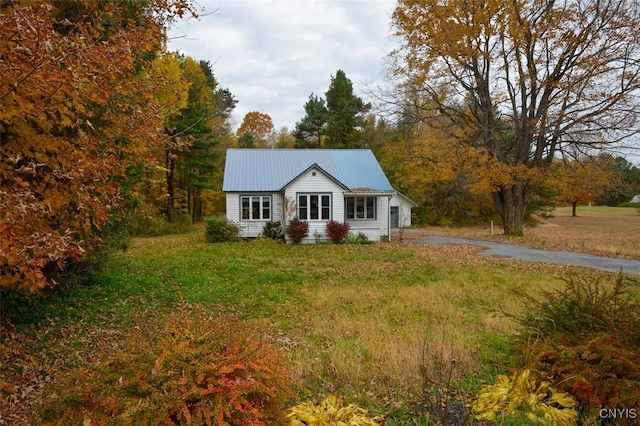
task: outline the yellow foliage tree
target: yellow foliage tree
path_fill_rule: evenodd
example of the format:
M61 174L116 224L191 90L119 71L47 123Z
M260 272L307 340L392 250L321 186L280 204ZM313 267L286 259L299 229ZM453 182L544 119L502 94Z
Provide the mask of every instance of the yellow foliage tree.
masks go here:
M632 0L620 0L556 2L552 0L400 0L392 16L395 33L403 41L401 47L393 52L393 71L400 80L398 86L404 101L422 97L414 119L452 133L460 142L478 149L487 160L483 168L488 172L494 207L502 217L505 234L521 235L527 207L538 184L555 157L569 147L601 149L638 133L640 106L635 100L640 91L640 3Z
M552 165L549 180L550 185L558 191L558 202L565 204L570 204L572 207L572 216L577 216L577 204L590 204L595 202L599 196L603 194L605 190L611 186L611 182L614 174L610 165L614 159L606 158L588 158L581 161L576 160L572 161L559 161Z
M254 142L256 148L272 148L274 144L274 126L271 117L267 114L262 113L255 111L253 111L246 114L241 124L236 133L239 140L239 146L243 145L241 141L243 139ZM249 148L253 146L245 146Z
M162 1L147 1L144 8L132 3L83 1L65 2L46 1L32 2L10 0L0 5L0 140L0 282L2 287L34 292L51 283L51 272L84 259L102 243L107 227L115 222L127 198L136 197L137 187L123 184L128 181L130 172L153 160L151 147L164 142L163 119L169 108L161 99L169 99L173 81L154 71L153 60L163 48L167 24L175 17L194 12L188 2L170 5Z

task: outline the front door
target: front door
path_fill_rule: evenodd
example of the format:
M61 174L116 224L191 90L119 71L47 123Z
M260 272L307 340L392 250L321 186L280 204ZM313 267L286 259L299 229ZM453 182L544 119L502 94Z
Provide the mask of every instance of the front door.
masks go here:
M390 209L390 213L391 227L394 228L398 228L399 226L399 207L397 206L391 206Z

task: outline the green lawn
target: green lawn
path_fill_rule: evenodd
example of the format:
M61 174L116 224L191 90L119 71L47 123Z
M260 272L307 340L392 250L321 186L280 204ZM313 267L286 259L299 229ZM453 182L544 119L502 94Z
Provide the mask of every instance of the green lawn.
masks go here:
M232 313L272 336L292 361L296 378L313 398L332 392L387 418L390 424L410 424L422 414L415 406L439 385L474 393L498 371L509 366L511 358L506 341L515 328L500 312L518 313L523 293L533 294L560 285L562 275L579 268L547 266L476 256L474 248L463 246L438 247L406 243L382 243L367 245L286 245L264 240L214 244L206 243L201 232L135 240L127 251L113 254L102 272L92 274L92 285L77 287L24 312L17 325L30 339L29 350L39 353L44 365L53 365L62 359L67 367L105 357L105 349L95 337L116 343L147 318L159 319L176 308L180 300L202 307L211 314Z
M576 214L579 216L604 217L638 217L640 213L637 207L620 207L598 206L588 206L578 205L576 209ZM565 206L563 207L554 208L553 214L556 216L571 216L572 212L572 206Z

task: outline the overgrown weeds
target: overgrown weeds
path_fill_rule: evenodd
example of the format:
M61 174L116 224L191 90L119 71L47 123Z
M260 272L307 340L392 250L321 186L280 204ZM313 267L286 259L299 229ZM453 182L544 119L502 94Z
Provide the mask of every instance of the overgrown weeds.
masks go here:
M521 328L521 332L513 342L520 355L521 365L537 370L560 391L572 394L578 402L582 423L597 421L601 409L633 409L640 406L640 301L635 293L640 281L620 274L611 282L585 275L571 276L566 279L564 287L553 291L543 291L539 297L526 297L522 314L515 317ZM633 424L635 419L619 419L618 424Z
M230 424L274 425L286 423L284 417L286 408L293 398L295 386L286 367L285 357L252 327L229 316L212 317L204 313L197 307L183 302L177 311L166 317L166 327L151 334L147 330L156 328L153 324L143 323L107 357L71 370L49 398L42 412L44 424L212 424L220 426Z
M271 336L268 342L282 349L284 357L291 361L293 379L307 389L314 400L333 392L367 410L373 416L384 415L387 425L437 423L436 417L427 410L427 403L445 404L468 401L484 384L491 383L511 356L505 338L516 329L512 319L491 314L500 306L512 314L519 314L521 296L512 291L518 288L524 295L557 288L561 283L557 275L573 268L529 264L477 256L475 249L464 246L435 247L409 244L331 245L326 244L288 245L267 239L238 243L207 244L201 232L135 240L129 250L112 255L104 271L93 274L91 286L80 286L59 297L35 306L26 323L15 325L25 339L20 341L26 358L35 360L28 375L0 369L0 381L17 390L34 389L25 399L17 401L17 391L3 393L3 415L27 406L27 411L59 382L80 368L89 373L96 392L107 392L96 375L107 374L112 388L122 375L122 385L131 390L141 386L132 365L155 365L161 354L157 336L166 335L168 312L180 304L172 281L187 305L204 317L202 325L217 318L237 318L260 337ZM128 348L135 339L148 348L146 357ZM125 374L107 373L112 361L130 372ZM59 386L58 397L73 397ZM13 424L33 424L33 419ZM434 369L420 371L425 364ZM447 366L456 367L449 376ZM9 357L0 361L9 366ZM610 276L594 272L590 276ZM76 398L82 393L75 387Z
M471 361L467 359L460 359L461 353L456 350L451 327L446 325L437 329L435 336L431 326L427 327L422 345L420 372L422 380L422 391L419 405L421 416L430 419L432 423L442 425L469 425L474 423L468 404L471 397L469 393L458 389L459 383L464 380L464 373L470 370L464 364Z

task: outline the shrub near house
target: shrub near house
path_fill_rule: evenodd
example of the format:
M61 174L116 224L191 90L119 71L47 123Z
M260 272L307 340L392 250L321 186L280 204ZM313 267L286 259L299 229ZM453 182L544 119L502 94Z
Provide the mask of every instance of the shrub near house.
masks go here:
M298 217L294 217L287 226L286 231L287 235L293 243L298 244L305 238L309 235L309 224L305 221L301 221Z
M332 242L337 244L343 242L343 241L349 233L350 227L349 223L343 223L336 221L332 220L326 223L326 235L330 238Z
M236 241L238 240L239 230L238 226L223 216L211 216L205 218L205 237L207 242L219 242Z

